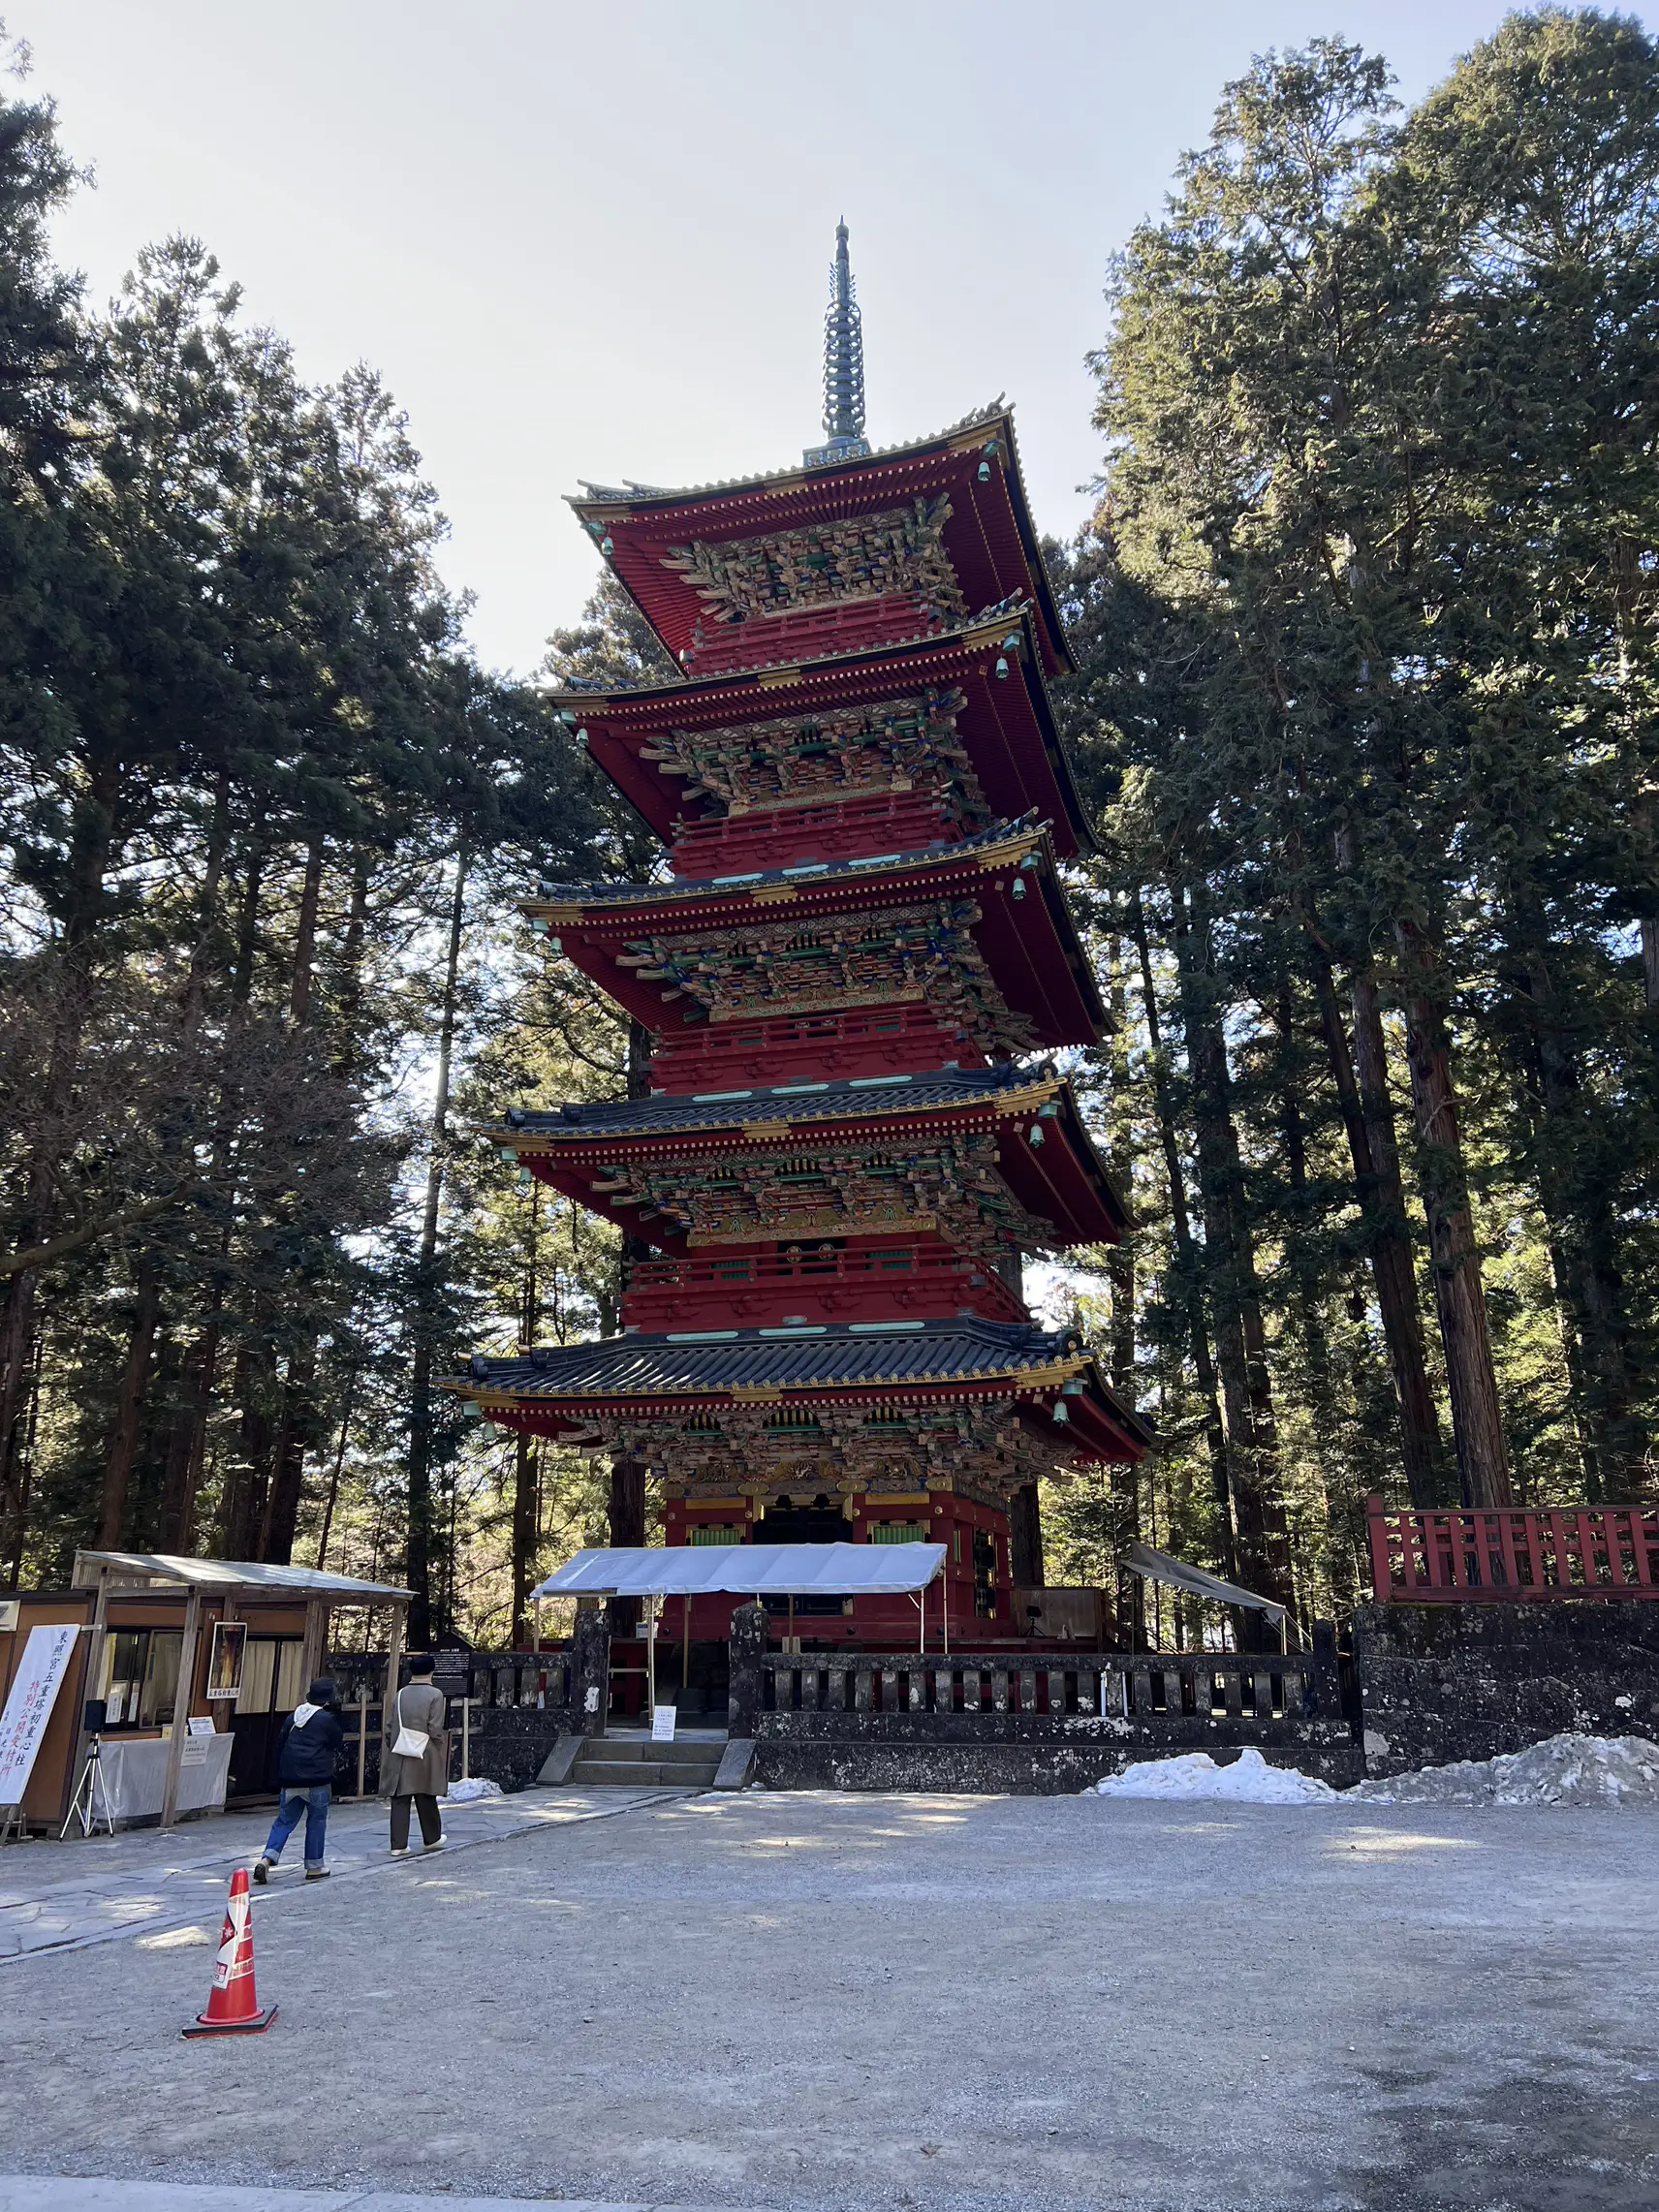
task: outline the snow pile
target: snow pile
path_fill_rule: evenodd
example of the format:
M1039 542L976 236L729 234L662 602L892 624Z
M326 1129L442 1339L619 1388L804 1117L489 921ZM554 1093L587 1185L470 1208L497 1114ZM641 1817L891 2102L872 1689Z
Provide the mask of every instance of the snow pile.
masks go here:
M503 1796L502 1787L492 1780L485 1778L472 1778L454 1781L448 1786L447 1798L450 1803L466 1803Z
M1483 1761L1462 1761L1362 1783L1347 1794L1348 1800L1377 1804L1430 1804L1494 1806L1600 1805L1659 1805L1659 1745L1636 1735L1610 1738L1566 1731L1517 1753Z
M1205 1752L1131 1764L1122 1774L1105 1779L1085 1792L1103 1796L1182 1801L1202 1800L1280 1805L1297 1804L1333 1805L1339 1801L1337 1792L1324 1782L1291 1769L1270 1766L1256 1748L1246 1747L1233 1763L1219 1764Z

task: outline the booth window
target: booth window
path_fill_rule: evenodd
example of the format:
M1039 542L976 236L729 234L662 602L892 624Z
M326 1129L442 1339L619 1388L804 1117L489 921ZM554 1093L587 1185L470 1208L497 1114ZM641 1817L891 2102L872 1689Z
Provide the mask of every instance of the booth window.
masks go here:
M691 1546L709 1545L730 1545L741 1543L742 1531L738 1525L730 1523L690 1524L688 1531L688 1541Z
M182 1646L182 1631L116 1630L110 1637L111 1653L107 1695L107 1727L139 1729L172 1725L175 1701Z
M870 1524L867 1533L868 1542L875 1544L902 1544L926 1541L928 1533L927 1525L920 1521L898 1521L885 1520Z

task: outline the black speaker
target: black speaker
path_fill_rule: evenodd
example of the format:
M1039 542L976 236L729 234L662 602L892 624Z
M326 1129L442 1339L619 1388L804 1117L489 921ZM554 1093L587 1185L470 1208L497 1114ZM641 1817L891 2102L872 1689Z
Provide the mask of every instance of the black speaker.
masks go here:
M90 1733L102 1733L107 1727L107 1699L85 1699L83 1706L83 1731Z

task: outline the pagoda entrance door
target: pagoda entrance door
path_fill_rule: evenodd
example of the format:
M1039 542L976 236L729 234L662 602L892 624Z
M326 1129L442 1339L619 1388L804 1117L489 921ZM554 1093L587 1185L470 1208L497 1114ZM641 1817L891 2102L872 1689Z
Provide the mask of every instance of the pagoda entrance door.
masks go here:
M780 1496L754 1525L752 1541L757 1544L823 1543L849 1541L850 1525L838 1508L821 1493L808 1504ZM839 1617L844 1609L841 1597L830 1595L787 1596L775 1593L765 1600L768 1615L782 1615L786 1618Z

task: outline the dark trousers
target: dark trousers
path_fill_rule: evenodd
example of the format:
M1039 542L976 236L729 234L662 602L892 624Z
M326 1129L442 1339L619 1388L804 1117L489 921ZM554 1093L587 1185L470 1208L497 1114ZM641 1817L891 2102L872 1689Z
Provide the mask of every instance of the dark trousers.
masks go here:
M417 1808L423 1843L428 1846L436 1842L441 1832L441 1822L435 1793L417 1792L412 1794L393 1795L391 1800L391 1842L393 1849L406 1849L409 1840L411 1803Z

